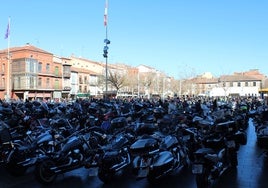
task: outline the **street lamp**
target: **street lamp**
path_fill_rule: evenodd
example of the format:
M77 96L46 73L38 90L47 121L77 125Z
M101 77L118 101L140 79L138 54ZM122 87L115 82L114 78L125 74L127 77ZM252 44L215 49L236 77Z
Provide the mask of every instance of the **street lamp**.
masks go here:
M106 38L105 40L104 38L105 47L104 45L103 52L103 56L106 60L106 64L105 69L106 70L105 77L105 99L107 99L108 85L107 86L108 74L108 65L107 67L108 61L108 51L109 47L108 49L108 44L110 44L110 41Z

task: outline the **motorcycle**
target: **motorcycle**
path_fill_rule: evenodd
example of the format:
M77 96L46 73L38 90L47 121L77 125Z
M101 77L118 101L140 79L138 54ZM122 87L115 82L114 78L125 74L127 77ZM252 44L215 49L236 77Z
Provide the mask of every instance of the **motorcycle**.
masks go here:
M212 184L214 180L218 178L228 169L232 168L236 168L238 164L237 157L237 152L240 145L246 145L247 139L245 133L240 131L236 129L236 123L233 121L229 121L220 123L215 126L216 127L211 135L209 135L202 140L203 146L194 152L194 159L192 167L192 172L196 178L196 183L198 188L203 188L208 187Z
M60 136L52 131L47 131L38 135L37 137L31 138L32 131L27 131L26 135L29 137L24 139L26 140L18 140L12 141L11 147L5 161L5 167L6 169L11 175L16 176L20 176L24 174L28 168L35 165L40 159L43 156L53 148L56 149L50 144L56 139L60 139Z
M267 150L268 148L268 107L266 106L260 109L258 113L256 112L254 116L254 123L257 140L257 144L259 147Z
M97 166L98 148L98 139L100 139L98 131L100 129L93 127L88 127L83 129L82 129L73 133L65 139L53 144L59 146L60 150L55 151L47 154L48 155L43 156L41 160L37 164L35 170L35 176L38 181L43 184L48 185L52 183L56 179L57 175L77 169L83 167L88 168Z
M149 171L147 175L147 180L151 183L155 183L162 178L189 166L190 162L188 155L188 150L184 142L180 139L180 140L176 137L172 135L168 135L164 137L159 146L159 152L153 157L152 162L149 168Z
M150 166L154 163L153 162L154 157L160 150L159 148L161 139L157 136L149 135L141 135L130 147L130 152L133 158L132 164L132 168L133 174L138 178L136 179L146 178L149 173Z
M121 132L123 133L118 134L113 138L110 140L110 144L104 145L106 146L101 147L102 153L99 158L98 163L98 177L102 182L107 183L111 182L113 178L118 172L123 170L127 168L131 163L131 155L130 157L129 147L133 140L134 140L134 136L132 134L125 132Z

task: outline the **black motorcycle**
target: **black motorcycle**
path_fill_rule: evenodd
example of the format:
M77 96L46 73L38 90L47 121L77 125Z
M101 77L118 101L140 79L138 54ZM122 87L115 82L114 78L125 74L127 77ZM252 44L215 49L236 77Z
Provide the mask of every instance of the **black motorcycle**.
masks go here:
M111 182L116 174L120 171L124 170L128 167L130 166L132 159L131 161L131 156L129 151L129 147L133 141L135 137L131 134L126 132L121 132L123 133L118 134L109 140L110 143L106 145L101 148L102 152L102 153L99 158L98 163L98 177L102 182L107 183Z
M65 139L55 143L53 143L59 146L60 150L49 153L47 155L43 156L41 161L37 163L35 170L35 175L38 181L43 184L47 185L52 183L56 178L58 174L62 174L82 167L88 168L93 167L97 165L97 159L98 143L98 139L103 139L98 136L100 134L95 130L95 126L90 128L85 128L80 130L73 133Z
M159 149L162 138L158 136L152 135L143 135L138 138L130 147L130 151L133 158L132 167L133 174L135 175L137 179L146 178L149 173L150 167L153 163L153 158L154 160L155 155L159 153L160 149Z
M147 176L148 181L152 183L156 183L162 178L184 168L189 166L190 162L188 155L188 149L182 139L177 139L177 137L172 135L168 135L164 137L159 146L159 152L154 155Z
M8 154L5 161L5 167L8 172L12 175L17 176L23 175L29 167L33 166L44 156L48 153L56 149L53 143L56 140L60 140L61 136L57 134L52 131L46 131L37 135L37 136L33 135L32 131L27 131L26 135L28 136L23 140L13 140L11 146L12 146L8 153Z
M266 106L262 106L264 107L259 108L257 112L256 110L254 114L252 113L253 122L255 127L255 131L257 139L257 143L260 148L267 150L268 148L268 107Z
M238 164L237 157L237 152L241 144L244 145L247 141L245 133L240 131L236 129L236 123L232 121L227 121L227 122L216 124L215 128L211 134L204 137L202 141L203 147L194 152L194 159L192 167L192 172L196 177L196 183L198 188L204 188L209 187L215 179L219 178L226 170L232 168L236 168Z

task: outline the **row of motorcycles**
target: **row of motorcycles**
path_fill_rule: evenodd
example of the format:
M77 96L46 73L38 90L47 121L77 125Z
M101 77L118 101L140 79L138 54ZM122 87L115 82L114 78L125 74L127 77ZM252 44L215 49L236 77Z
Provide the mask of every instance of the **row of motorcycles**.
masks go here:
M4 104L0 105L0 151L1 155L0 163L11 175L20 176L26 173L29 168L33 167L35 176L40 183L48 185L52 184L58 175L83 167L97 169L97 177L105 183L110 183L119 172L131 172L137 180L145 178L152 183L156 183L165 177L185 168L191 168L196 178L196 187L207 187L229 168L235 168L238 164L237 155L240 145L245 145L247 141L246 129L248 122L247 112L240 109L234 109L224 104L217 110L204 114L197 113L193 105L170 114L160 106L147 103L135 102L115 103L99 101L76 101L69 104L47 103L35 101L26 103Z
M255 131L256 135L257 145L263 150L266 157L268 156L268 106L266 105L257 105L250 111L249 112L249 117L253 118L252 119L253 124L255 127Z

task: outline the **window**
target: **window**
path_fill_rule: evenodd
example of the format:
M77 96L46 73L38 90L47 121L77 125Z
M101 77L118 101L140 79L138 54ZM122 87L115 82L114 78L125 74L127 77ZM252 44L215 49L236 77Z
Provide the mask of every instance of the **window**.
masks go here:
M245 86L248 87L249 83L248 85L248 82L245 82Z
M87 93L87 86L84 86L84 93Z
M58 76L59 76L59 67L57 65L55 68L55 75Z
M257 85L255 81L253 82L253 86L256 86Z
M21 88L21 77L16 78L18 79L18 88Z
M36 72L34 71L35 69L35 64L33 60L31 58L30 61L30 72L32 73Z
M41 73L42 71L42 62L39 62L38 67L38 72Z
M233 87L233 82L230 82L230 87Z
M56 79L55 82L55 89L59 89L59 79Z
M38 78L38 87L41 87L42 85L42 78Z
M237 85L239 87L241 87L241 82L238 82Z
M49 88L50 88L50 79L48 77L46 80L46 87Z
M46 73L49 73L50 71L50 64L48 64L50 63L46 64Z
M5 78L2 78L2 86L5 87L6 85Z
M2 72L5 72L5 63L3 63L2 66Z
M33 76L30 76L30 88L35 88L35 80Z

